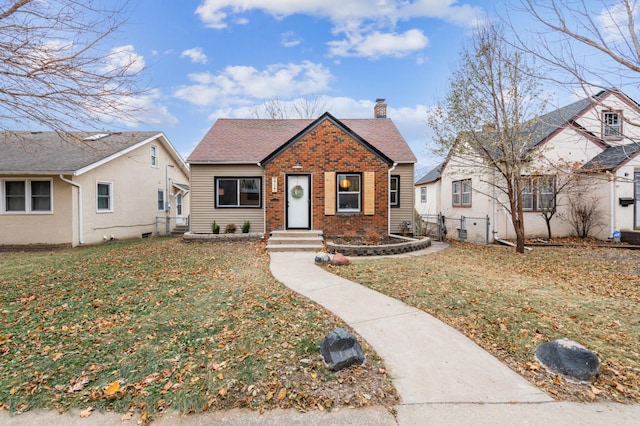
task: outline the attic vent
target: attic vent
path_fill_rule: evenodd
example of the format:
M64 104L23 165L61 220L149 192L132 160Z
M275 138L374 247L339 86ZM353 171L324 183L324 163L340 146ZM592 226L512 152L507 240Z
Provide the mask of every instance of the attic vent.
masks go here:
M89 141L93 141L97 140L110 136L110 134L108 133L100 133L96 134L83 138L83 140Z

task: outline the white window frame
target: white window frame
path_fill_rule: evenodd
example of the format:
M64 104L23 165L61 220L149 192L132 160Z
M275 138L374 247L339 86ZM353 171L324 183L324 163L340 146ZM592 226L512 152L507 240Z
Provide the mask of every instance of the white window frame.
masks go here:
M552 209L555 207L555 176L551 175L537 175L533 176L527 176L523 177L522 188L522 196L523 210L529 212L539 212ZM541 207L543 195L551 195L552 203L549 207ZM551 192L541 192L542 183L551 181L552 185Z
M427 201L427 188L425 187L420 187L420 202L422 203L426 203Z
M50 178L13 178L9 179L5 179L1 181L0 194L2 195L1 212L5 214L32 214L36 215L43 214L54 214L53 180ZM6 187L6 182L23 182L25 187L24 196L24 203L25 207L24 210L8 210ZM33 201L32 186L33 182L49 182L49 190L50 208L47 210L38 210L34 209Z
M472 207L472 179L463 179L463 180L452 181L452 206L457 207Z
M151 166L155 168L159 168L159 157L158 152L159 154L158 146L156 145L151 145L150 148L150 156Z
M604 139L618 139L622 138L622 115L621 111L610 111L603 111L602 121L603 127L602 134Z
M114 199L113 188L113 183L105 181L96 181L96 213L111 213L114 211L114 207L113 203ZM109 188L108 201L109 199L109 205L108 209L100 208L99 200L101 196L99 192L99 188L102 184Z
M359 173L337 173L336 188L336 195L337 211L340 213L360 213L362 210L362 175ZM347 178L357 178L358 186L358 191L350 190L346 190L340 187L340 181ZM349 207L351 208L340 207L341 203L340 198L345 195L357 195L357 207Z

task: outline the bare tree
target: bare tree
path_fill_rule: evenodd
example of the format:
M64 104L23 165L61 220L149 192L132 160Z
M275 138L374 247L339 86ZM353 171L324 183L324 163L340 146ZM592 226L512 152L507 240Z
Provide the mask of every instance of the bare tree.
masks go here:
M270 99L263 104L264 114L258 108L254 109L254 115L258 118L265 116L273 119L296 118L316 118L328 109L326 97L318 96L313 96L305 95L290 101L285 101L277 97Z
M126 0L110 2L90 0L13 0L1 2L0 11L0 128L4 130L19 127L43 127L55 130L70 130L89 125L94 128L97 121L107 121L118 117L129 118L134 111L130 101L146 91L138 87L138 76L144 65L140 58L129 48L116 49L107 45L107 40L124 24Z
M588 95L592 94L594 88L608 89L614 87L620 89L625 85L637 86L640 69L640 39L635 24L640 6L636 0L593 1L589 0L516 0L512 13L524 12L529 19L533 18L532 24L525 33L521 29L521 25L510 21L514 16L506 18L516 38L516 44L519 49L535 56L550 67L551 72L546 75L565 85L577 85L583 88ZM562 72L555 74L553 70Z
M479 176L490 189L484 193L498 202L503 199L509 200L502 206L509 212L516 236L516 252L524 253L524 220L522 198L523 178L531 160L530 151L533 141L533 132L525 132L525 127L535 123L527 120L537 116L544 109L544 103L539 96L540 87L534 71L526 62L523 54L504 42L500 28L490 25L477 30L469 47L462 50L460 67L451 75L449 93L441 104L427 120L436 135L436 142L443 152L449 151L449 165L466 170L468 174ZM482 190L474 187L473 191Z

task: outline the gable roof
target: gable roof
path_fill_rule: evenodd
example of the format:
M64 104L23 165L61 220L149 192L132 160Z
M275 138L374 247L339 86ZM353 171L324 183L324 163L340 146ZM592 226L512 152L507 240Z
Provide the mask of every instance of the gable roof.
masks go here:
M80 132L60 133L51 131L43 132L25 132L3 131L0 135L0 150L3 154L0 158L0 173L7 174L70 174L79 175L104 163L127 153L151 141L157 140L166 147L184 172L188 173L188 167L166 138L163 133L157 131L104 133L100 132Z
M413 163L418 161L406 142L390 119L347 119L339 120L326 113L317 119L218 119L209 131L187 159L188 163L205 164L257 164L269 158L281 148L302 134L307 129L325 119L332 119L361 140L393 161L401 163Z
M426 184L439 180L442 176L442 172L447 161L441 163L437 166L431 170L416 182L415 185Z
M608 148L583 165L581 169L585 171L599 171L614 170L621 166L628 161L640 153L640 144L636 143L618 146L612 146Z
M346 133L352 138L379 157L388 164L392 165L394 161L379 150L374 146L370 144L330 114L327 112L314 121L297 134L275 150L262 160L261 164L266 164L276 157L290 146L296 142L306 134L323 122L328 120L334 125Z

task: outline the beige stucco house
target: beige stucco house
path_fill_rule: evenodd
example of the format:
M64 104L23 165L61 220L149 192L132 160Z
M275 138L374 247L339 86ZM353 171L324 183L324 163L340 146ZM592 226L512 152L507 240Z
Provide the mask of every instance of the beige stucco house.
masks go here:
M157 132L93 132L58 133L54 132L0 132L0 240L0 250L24 247L68 247L102 242L106 240L132 238L165 233L165 217L171 216L171 226L187 222L189 213L189 168L163 133Z
M529 165L522 196L525 203L524 221L526 237L547 237L547 227L541 212L552 207L558 211L551 220L552 235L556 237L575 235L576 231L570 218L569 195L560 190L568 170L580 177L579 196L589 204L595 206L598 222L590 231L590 235L602 240L615 237L616 230L623 233L622 239L633 240L640 230L640 127L631 123L640 123L640 105L624 94L615 90L606 90L541 116L527 129L533 136L529 149L532 160ZM443 163L416 182L416 193L427 193L427 204L416 195L416 210L425 215L442 213L445 217L455 219L466 218L465 236L471 240L472 235L486 236L486 242L516 237L507 208L508 200L495 190L494 180L498 177L484 164L469 165L468 160L452 154ZM458 238L459 233L449 229L448 238ZM490 223L488 232L484 229L483 217ZM428 200L431 193L436 200Z
M416 158L392 121L386 117L386 104L380 98L375 105L374 117L369 119L339 119L326 112L316 119L219 119L188 158L191 171L191 232L195 234L210 234L213 220L224 230L231 222L239 228L246 221L250 222L252 232L269 234L274 231L319 230L326 236L399 234L412 231L414 216L414 166Z

